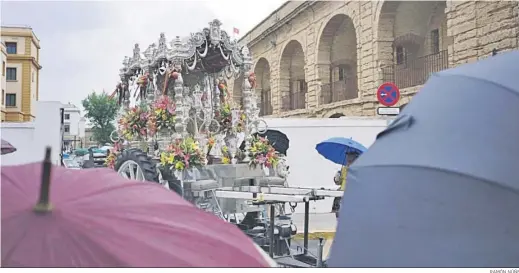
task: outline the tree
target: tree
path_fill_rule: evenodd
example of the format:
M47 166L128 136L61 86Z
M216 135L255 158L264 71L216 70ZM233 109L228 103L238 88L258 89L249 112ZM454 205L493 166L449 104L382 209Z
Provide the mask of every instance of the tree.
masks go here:
M110 138L110 134L116 129L113 123L117 114L118 108L115 98L111 98L105 93L98 94L93 92L81 101L86 113L85 117L89 119L93 126L92 131L93 135L93 139L99 143L103 144L109 142L111 142Z

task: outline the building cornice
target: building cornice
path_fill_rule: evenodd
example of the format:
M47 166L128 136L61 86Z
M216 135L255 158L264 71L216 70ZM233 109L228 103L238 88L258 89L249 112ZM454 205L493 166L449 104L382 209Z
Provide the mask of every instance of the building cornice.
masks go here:
M39 49L41 48L40 45L39 40L31 28L23 28L21 27L16 29L16 27L11 27L7 26L7 27L2 26L1 35L1 36L22 37L30 37L35 46ZM30 30L30 32L26 31L23 30ZM17 30L13 30L13 28L15 29Z
M254 45L289 22L309 7L317 3L319 1L303 1L300 5L296 7L285 16L281 18L276 18L278 12L288 5L292 1L287 1L280 7L273 12L252 29L244 35L244 37L239 40L240 43L244 42L250 47L254 46ZM255 37L251 37L252 33L271 18L275 18L275 22L264 31Z
M29 56L17 54L7 54L7 61L31 61L33 65L37 67L39 70L43 68L42 67L36 60L36 58Z

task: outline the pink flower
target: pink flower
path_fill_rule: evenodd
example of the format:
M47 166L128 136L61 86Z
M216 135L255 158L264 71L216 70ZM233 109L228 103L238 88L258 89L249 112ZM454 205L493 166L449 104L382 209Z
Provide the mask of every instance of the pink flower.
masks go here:
M190 156L189 154L185 154L184 157L184 161L186 168L189 168L189 162Z

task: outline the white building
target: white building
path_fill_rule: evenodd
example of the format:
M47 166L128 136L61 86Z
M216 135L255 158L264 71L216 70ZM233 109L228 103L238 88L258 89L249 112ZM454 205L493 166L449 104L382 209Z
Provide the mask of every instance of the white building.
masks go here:
M68 103L68 104L63 105L64 113L64 146L70 148L78 148L82 146L82 141L85 135L85 127L86 119L83 117L81 117L81 113L79 108L72 104Z

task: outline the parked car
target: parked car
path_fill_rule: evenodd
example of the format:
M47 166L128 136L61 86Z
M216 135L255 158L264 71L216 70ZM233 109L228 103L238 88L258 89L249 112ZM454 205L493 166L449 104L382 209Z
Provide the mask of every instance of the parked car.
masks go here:
M63 166L68 169L81 169L80 163L72 159L63 159Z

